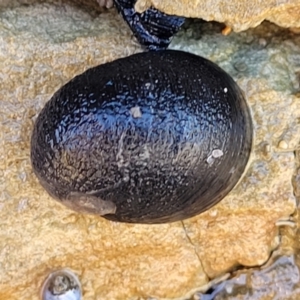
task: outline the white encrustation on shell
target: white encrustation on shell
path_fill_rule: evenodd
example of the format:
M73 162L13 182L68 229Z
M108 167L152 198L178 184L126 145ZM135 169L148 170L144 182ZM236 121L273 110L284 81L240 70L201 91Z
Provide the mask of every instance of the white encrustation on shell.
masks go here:
M207 159L207 163L210 165L214 163L213 162L215 161L215 158L219 158L219 157L223 156L224 153L223 152L221 149L214 149L211 154Z
M130 114L131 114L133 118L140 118L142 115L142 113L139 106L135 106L130 109Z
M79 280L75 274L71 270L67 269L62 269L57 271L52 272L46 279L42 287L41 291L41 295L40 299L43 300L81 300L82 298L81 285Z

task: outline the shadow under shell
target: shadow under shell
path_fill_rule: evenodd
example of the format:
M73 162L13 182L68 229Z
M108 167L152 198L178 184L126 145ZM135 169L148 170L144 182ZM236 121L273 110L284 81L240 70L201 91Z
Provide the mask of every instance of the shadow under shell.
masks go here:
M201 57L181 51L166 50L162 51L140 53L92 68L73 79L56 92L40 113L34 127L31 143L31 157L33 169L43 187L56 199L77 211L98 214L115 221L135 223L160 223L176 221L194 216L206 210L217 203L236 185L243 173L249 158L252 144L252 124L249 109L240 89L230 76L215 64Z

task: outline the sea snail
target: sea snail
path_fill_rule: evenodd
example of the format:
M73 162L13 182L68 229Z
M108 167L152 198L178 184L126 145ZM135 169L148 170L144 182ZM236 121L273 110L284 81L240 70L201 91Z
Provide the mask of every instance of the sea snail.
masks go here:
M40 299L45 300L82 300L82 290L80 282L78 278L71 270L67 269L62 269L53 272L49 274L42 287L40 295Z
M248 107L241 91L232 78L214 63L193 54L180 51L165 50L140 53L92 68L74 78L55 93L39 114L34 127L31 142L31 157L33 169L41 184L49 194L67 206L78 211L101 215L108 219L122 222L141 223L159 223L176 221L194 216L206 210L218 202L236 185L245 169L250 153L252 141L252 123Z

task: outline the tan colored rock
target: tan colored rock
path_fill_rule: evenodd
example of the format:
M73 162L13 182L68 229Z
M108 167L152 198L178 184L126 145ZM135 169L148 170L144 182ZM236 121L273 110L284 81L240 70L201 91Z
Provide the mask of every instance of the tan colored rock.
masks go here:
M208 294L197 293L194 298L199 300L202 299L225 300L237 300L235 299L244 300L248 299L251 294L250 299L261 300L283 299L286 300L298 300L300 296L300 292L298 286L300 278L299 269L297 265L297 262L293 255L284 255L284 256L272 258L268 262L267 266L259 267L247 270L237 271L234 277L214 286L213 287L213 292Z
M291 179L295 166L295 155L287 149L282 150L278 146L278 140L282 141L284 136L287 144L291 147L296 147L298 143L299 133L288 138L287 128L299 131L300 127L296 123L300 111L299 100L295 97L285 99L277 93L269 91L263 92L264 84L256 80L249 80L247 86L240 82L240 86L246 90L249 102L252 109L255 122L255 143L249 168L245 176L236 188L218 205L198 217L184 221L185 227L191 241L195 246L205 272L210 277L214 277L220 274L220 270L226 271L236 265L253 266L262 264L268 259L270 252L277 244L273 237L277 231L275 222L286 214L293 213L294 197L292 193ZM285 103L289 103L288 114ZM270 100L277 104L271 106Z
M209 21L215 21L223 23L230 27L237 32L245 30L249 28L255 27L265 20L273 22L282 27L300 27L300 0L286 0L282 1L270 0L263 1L231 0L224 1L220 0L215 1L213 0L176 0L137 0L135 7L137 11L141 12L152 6L168 14L188 17L193 18L200 18Z
M96 17L69 5L60 6L47 3L2 10L0 14L0 217L0 299L37 300L42 282L52 270L67 267L75 271L81 281L85 300L100 299L105 300L148 299L152 297L159 299L181 299L192 294L208 281L208 277L218 276L238 265L254 266L265 262L273 248L278 244L276 220L286 218L296 209L291 182L295 166L294 150L298 147L300 132L300 104L296 94L291 96L290 85L295 85L292 64L287 66L279 46L285 45L281 40L276 44L271 41L262 44L271 43L270 54L263 52L261 60L251 58L251 51L240 57L246 68L238 61L232 62L232 53L237 53L239 48L247 52L244 42L239 40L229 43L219 52L220 47L211 47L212 43L204 39L201 44L192 38L187 42L184 33L172 42L172 47L197 52L209 51L207 57L224 64L234 74L231 64L240 67L238 83L245 92L253 113L255 129L254 149L246 175L234 191L219 204L200 216L181 222L159 225L134 225L110 222L98 217L78 214L64 207L49 197L39 184L32 172L30 164L30 138L34 120L44 105L56 90L73 77L88 68L142 50L132 38L132 34L115 11L104 13ZM298 61L299 46L289 40L285 49ZM272 62L281 73L270 77L267 72ZM261 32L274 28L264 27ZM198 32L193 26L190 32ZM286 69L291 73L289 78Z

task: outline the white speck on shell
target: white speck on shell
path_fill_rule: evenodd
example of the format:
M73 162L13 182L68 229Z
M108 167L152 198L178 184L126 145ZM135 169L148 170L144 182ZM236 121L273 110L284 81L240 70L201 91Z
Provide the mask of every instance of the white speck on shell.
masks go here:
M235 170L235 169L236 168L232 167L229 172L230 174L234 174Z
M227 93L228 92L228 88L225 87L224 89L224 93Z
M213 164L214 160L215 159L211 156L210 155L207 159L207 163L210 165Z
M214 149L211 154L207 159L207 163L210 165L214 163L213 162L215 161L215 159L220 157L223 156L224 153L223 152L221 149Z
M145 83L145 88L148 89L151 87L151 83L147 82L149 83Z
M215 159L216 158L223 156L224 153L223 152L221 149L216 149L212 151L212 155Z
M150 158L150 155L149 150L147 145L145 145L142 147L143 153L142 151L139 155L139 158L142 160L146 160Z
M138 118L142 117L142 113L139 106L135 106L131 108L130 111L131 114L133 118Z
M126 159L123 154L124 146L124 139L127 133L123 132L122 133L118 143L118 151L116 156L116 160L118 168L120 169L128 166L129 165L129 161L127 160Z

